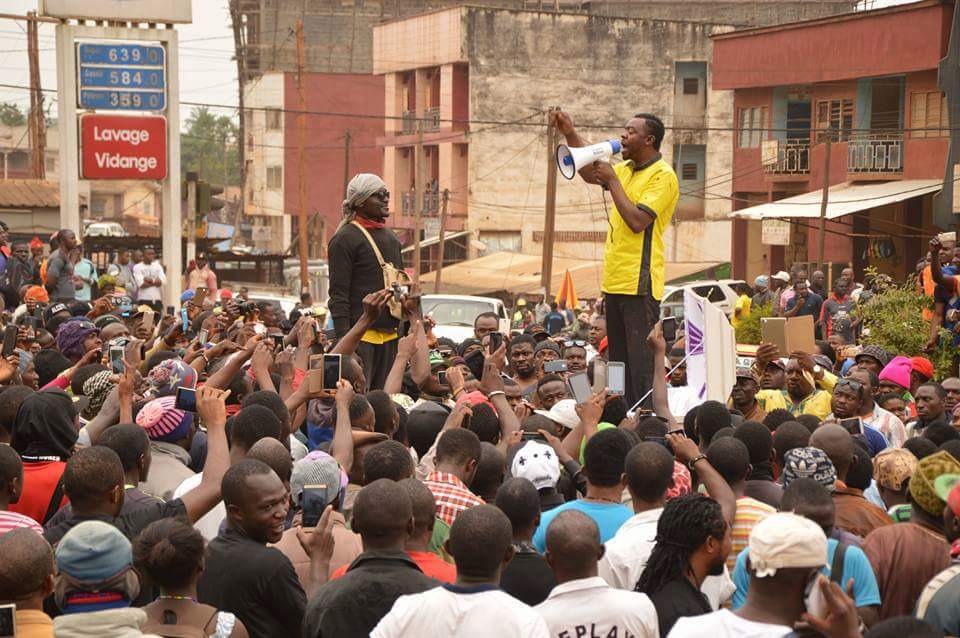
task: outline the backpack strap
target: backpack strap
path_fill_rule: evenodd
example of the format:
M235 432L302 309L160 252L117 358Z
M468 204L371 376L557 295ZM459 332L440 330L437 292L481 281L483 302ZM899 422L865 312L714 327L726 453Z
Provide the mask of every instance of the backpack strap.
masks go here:
M386 263L378 246L366 228L365 228L355 220L350 223L360 230L363 234L374 252L377 259L382 269L386 264Z
M831 572L830 576L831 580L844 588L843 577L843 568L846 551L849 546L848 544L841 541L838 541L831 566Z
M46 524L54 515L60 509L60 505L64 497L64 475L63 472L54 490L49 503L43 520L41 524Z

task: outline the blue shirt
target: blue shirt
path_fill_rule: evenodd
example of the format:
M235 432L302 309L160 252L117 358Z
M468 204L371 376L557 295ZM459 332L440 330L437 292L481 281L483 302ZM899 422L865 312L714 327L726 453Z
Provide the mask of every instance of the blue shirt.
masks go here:
M864 423L862 429L864 436L865 436L870 456L872 457L888 447L889 447L889 443L883 434L878 430Z
M806 315L813 316L816 323L819 319L823 301L822 297L816 293L810 292L806 298L803 305L794 316L804 316ZM795 296L787 302L785 310L791 310L796 306L798 297Z
M546 315L544 319L544 329L551 335L555 335L561 332L566 325L566 320L563 314L558 311L552 311Z
M865 554L860 548L848 545L843 562L842 586L846 592L846 583L853 579L853 590L855 603L857 607L880 605L880 597L875 575L870 563ZM732 600L732 607L735 611L745 603L750 579L746 566L749 548L746 548L738 555L733 575L733 580L737 588ZM827 559L828 565L832 565L838 541L831 538L828 542L828 554ZM820 570L825 576L830 577L829 568L825 567Z
M578 499L559 506L542 514L540 523L533 537L533 543L538 552L543 554L546 548L545 544L546 530L550 523L560 512L572 509L583 513L590 517L597 525L599 529L601 542L605 542L612 538L623 524L633 516L633 512L622 504L592 502Z

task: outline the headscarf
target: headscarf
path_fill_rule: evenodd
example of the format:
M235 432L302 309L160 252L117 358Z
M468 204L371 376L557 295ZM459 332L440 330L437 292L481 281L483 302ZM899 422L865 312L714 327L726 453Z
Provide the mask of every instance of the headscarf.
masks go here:
M41 286L30 286L24 294L24 302L50 303L49 295L46 289Z
M184 386L192 389L196 388L197 376L196 370L180 359L167 359L156 365L148 374L147 380L152 390L152 396L161 397L175 395L177 387Z
M356 209L360 207L368 198L379 190L387 188L386 184L379 176L369 173L360 173L353 177L347 186L346 197L342 204L342 209L344 217L340 225L340 228L352 221L356 215Z
M112 381L113 372L105 370L95 374L86 380L82 387L83 395L87 397L89 401L88 405L83 411L82 416L87 419L92 419L98 414L103 404L114 385Z
M67 358L75 361L81 358L85 352L83 346L84 340L91 334L97 332L97 329L92 322L84 318L75 318L67 321L61 325L57 333L56 340L58 350Z
M38 391L26 397L18 411L12 432L11 445L25 460L42 457L54 457L64 461L70 457L78 437L78 432L74 422L76 413L72 402L68 395L61 390Z

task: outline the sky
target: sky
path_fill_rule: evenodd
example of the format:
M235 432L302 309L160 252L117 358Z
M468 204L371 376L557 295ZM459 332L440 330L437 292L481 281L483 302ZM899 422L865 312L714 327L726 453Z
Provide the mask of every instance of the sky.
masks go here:
M236 66L233 59L234 46L226 0L192 0L193 24L176 25L180 40L180 100L237 106L237 81ZM29 85L25 22L0 18L0 84L24 86ZM44 89L56 89L55 25L41 23L39 30L41 82ZM1 0L0 12L23 15L28 11L37 9L38 0ZM29 106L29 96L25 90L0 87L0 102L16 102L25 112ZM192 106L181 105L181 121L185 120ZM46 93L47 102L57 99L55 94ZM236 111L218 110L223 114L234 115Z
M226 0L192 0L193 24L177 25L180 36L180 67L181 71L180 100L185 101L237 106L237 77L235 63L232 58L234 49ZM28 86L29 78L26 45L25 22L0 18L0 84ZM40 24L40 61L42 87L52 90L56 85L54 24ZM29 97L25 90L0 86L0 102L15 102L25 111L29 105ZM37 9L37 0L1 0L0 5L4 13L24 15L27 11ZM909 0L862 0L870 8L900 4ZM185 120L192 106L181 105L181 122ZM235 116L235 110L222 109L217 112ZM55 94L47 94L48 103L55 100Z

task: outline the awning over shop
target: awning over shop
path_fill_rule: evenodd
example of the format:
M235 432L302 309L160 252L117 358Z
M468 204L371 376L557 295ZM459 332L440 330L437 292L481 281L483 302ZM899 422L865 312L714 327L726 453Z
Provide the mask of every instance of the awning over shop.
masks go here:
M453 294L486 295L502 292L511 294L537 293L541 286L541 256L507 252L497 252L485 256L444 267L441 284L441 293ZM601 297L603 261L554 258L551 289L554 294L559 290L566 272L570 272L577 296L581 299ZM682 279L720 265L718 262L667 262L665 266L665 282ZM424 294L432 293L436 274L434 270L420 277Z
M872 183L861 183L845 182L829 188L826 218L831 219L938 191L942 188L942 180L932 179L917 179ZM752 220L775 218L819 218L822 196L822 189L802 194L732 212L731 217Z
M471 231L465 230L445 233L445 242L450 241L469 236ZM434 245L439 243L439 236L433 236L423 240L420 245L421 249ZM402 249L402 253L413 252L415 246L412 244Z

